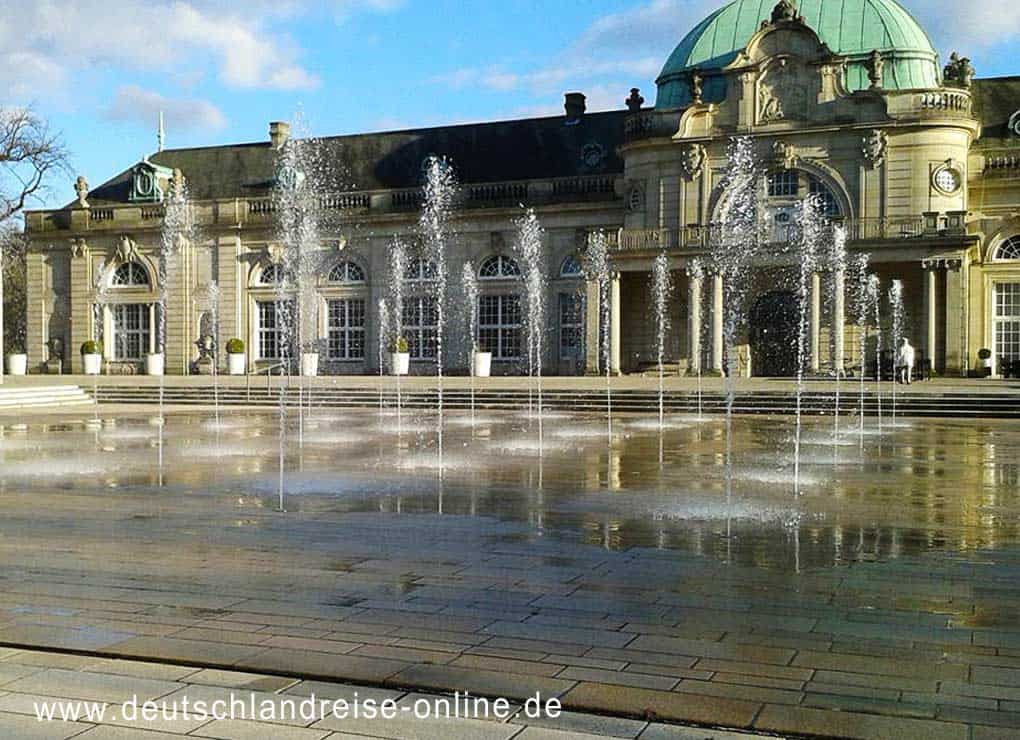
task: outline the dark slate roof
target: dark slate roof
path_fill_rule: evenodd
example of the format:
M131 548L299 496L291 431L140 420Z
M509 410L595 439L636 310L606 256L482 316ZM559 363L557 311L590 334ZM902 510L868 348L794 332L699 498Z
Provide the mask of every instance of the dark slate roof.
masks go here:
M982 140L991 139L999 140L1009 138L1007 124L1010 117L1020 109L1020 76L978 79L974 81L972 90L975 112L982 123Z
M445 156L453 162L461 183L477 183L623 173L623 162L616 151L622 140L625 110L586 114L574 124L562 116L322 138L334 181L330 190L368 190L413 188L421 185L422 164L429 155ZM171 168L181 168L193 198L200 199L241 197L267 194L273 183L276 153L267 142L168 150L150 156L151 162ZM126 170L90 192L89 201L97 204L127 202L131 170ZM595 168L585 163L583 154L594 145L605 154Z

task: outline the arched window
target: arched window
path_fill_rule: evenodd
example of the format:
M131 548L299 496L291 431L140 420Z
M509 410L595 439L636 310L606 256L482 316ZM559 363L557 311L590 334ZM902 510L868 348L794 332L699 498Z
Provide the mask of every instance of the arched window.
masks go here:
M112 276L111 281L111 285L115 287L148 287L150 284L148 273L141 264L132 261L123 263L117 267Z
M822 213L826 216L831 217L837 217L841 215L841 210L838 202L831 190L823 181L815 177L810 177L809 182L809 193L816 197Z
M560 273L560 277L567 278L574 278L582 275L582 267L575 255L568 255L561 264Z
M405 272L405 280L412 282L419 282L435 280L437 276L436 264L432 261L421 257L414 257L408 260Z
M513 258L502 255L496 255L485 260L481 265L479 272L480 279L487 280L502 280L520 277L521 273L519 265Z
M261 285L275 286L284 282L285 272L282 265L274 263L270 263L263 268L259 276L258 283Z
M365 283L366 279L365 272L360 266L353 262L349 261L345 261L334 265L328 274L327 280L332 283L358 284Z
M1000 244L996 250L993 259L995 261L1020 260L1020 236L1013 236Z

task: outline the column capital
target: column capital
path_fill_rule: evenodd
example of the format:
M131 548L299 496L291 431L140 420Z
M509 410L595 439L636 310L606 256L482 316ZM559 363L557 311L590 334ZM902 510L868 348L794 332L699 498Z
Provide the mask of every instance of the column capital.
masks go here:
M69 239L71 255L74 259L87 258L89 255L90 249L85 238L75 237Z
M957 272L962 268L962 255L935 255L921 259L921 266L923 270L931 271L944 270Z

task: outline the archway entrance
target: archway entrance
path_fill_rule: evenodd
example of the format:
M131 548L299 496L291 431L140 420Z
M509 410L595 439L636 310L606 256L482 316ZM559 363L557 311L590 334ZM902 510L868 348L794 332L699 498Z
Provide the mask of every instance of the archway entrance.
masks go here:
M749 329L754 375L761 377L783 377L796 375L798 332L798 305L796 295L790 291L771 291L759 297L754 304L750 314Z

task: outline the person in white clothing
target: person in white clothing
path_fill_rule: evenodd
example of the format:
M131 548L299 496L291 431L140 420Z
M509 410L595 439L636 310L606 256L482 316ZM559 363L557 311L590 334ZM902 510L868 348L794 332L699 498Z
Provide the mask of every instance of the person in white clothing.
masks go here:
M897 351L896 360L896 381L902 383L911 384L915 359L915 351L906 337L903 337Z

